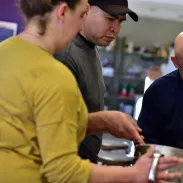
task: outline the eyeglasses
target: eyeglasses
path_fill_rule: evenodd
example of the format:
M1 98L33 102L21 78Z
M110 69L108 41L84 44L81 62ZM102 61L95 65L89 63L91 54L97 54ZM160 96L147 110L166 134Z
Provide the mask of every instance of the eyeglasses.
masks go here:
M183 65L179 64L179 62L176 56L175 58L177 62L177 66L178 64L179 68L183 70Z

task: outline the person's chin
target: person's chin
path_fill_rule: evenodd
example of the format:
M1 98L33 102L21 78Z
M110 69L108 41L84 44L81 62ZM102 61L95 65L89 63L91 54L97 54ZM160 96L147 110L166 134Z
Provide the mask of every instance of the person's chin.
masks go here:
M99 43L98 46L105 47L109 46L111 42L107 41L103 41Z

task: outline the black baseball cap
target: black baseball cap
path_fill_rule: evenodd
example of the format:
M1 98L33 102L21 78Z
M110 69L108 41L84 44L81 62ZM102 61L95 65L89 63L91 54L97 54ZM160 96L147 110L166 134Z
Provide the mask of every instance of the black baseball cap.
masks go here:
M117 16L118 15L123 15L128 14L136 23L138 20L138 15L134 12L128 8L128 0L89 0L89 4L92 6L97 6L101 9L107 13L111 15Z

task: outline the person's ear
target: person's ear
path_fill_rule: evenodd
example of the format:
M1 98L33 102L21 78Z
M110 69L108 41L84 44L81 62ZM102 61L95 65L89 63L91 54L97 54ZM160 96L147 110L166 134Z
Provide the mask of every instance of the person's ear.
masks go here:
M171 56L171 59L175 67L178 68L177 61L175 57L173 56Z
M86 21L88 14L91 8L90 4L88 3L87 7L87 11L85 15L84 16L84 21Z
M66 12L67 12L69 7L68 7L67 3L62 3L57 9L57 17L61 24L62 23L63 24L65 20Z

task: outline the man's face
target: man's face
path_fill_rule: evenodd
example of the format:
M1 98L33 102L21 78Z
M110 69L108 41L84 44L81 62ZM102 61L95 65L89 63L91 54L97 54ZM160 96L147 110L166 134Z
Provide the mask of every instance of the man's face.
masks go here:
M120 31L121 23L125 21L126 19L126 15L114 16L110 15L103 11L99 8L94 6L92 6L89 12L85 22L83 26L83 29L84 33L88 40L95 44L99 46L108 46L116 37Z

